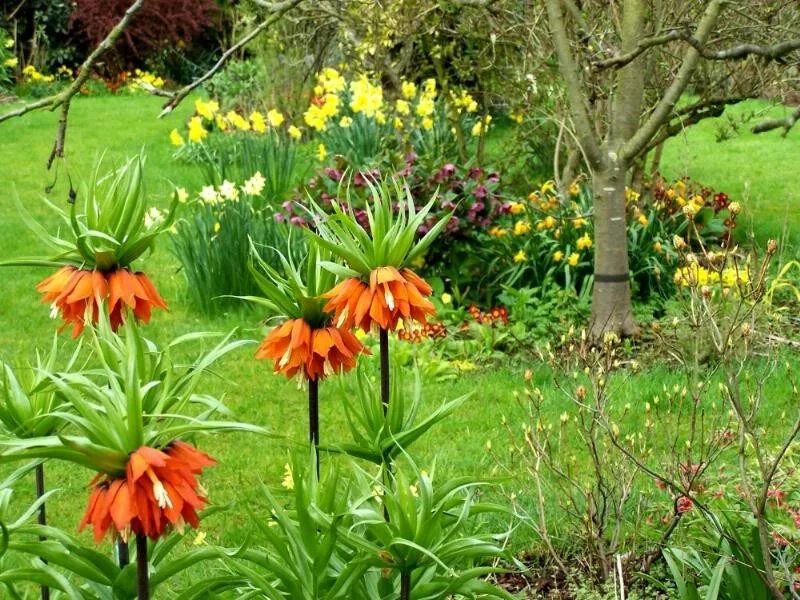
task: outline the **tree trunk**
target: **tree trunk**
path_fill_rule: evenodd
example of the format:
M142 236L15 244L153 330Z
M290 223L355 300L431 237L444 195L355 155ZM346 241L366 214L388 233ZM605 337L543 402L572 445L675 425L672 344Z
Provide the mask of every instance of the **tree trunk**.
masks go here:
M590 332L594 339L600 339L609 331L622 336L632 336L639 332L633 316L628 261L625 198L625 183L627 167L621 160L609 164L608 168L595 172L593 178L595 239L594 282Z

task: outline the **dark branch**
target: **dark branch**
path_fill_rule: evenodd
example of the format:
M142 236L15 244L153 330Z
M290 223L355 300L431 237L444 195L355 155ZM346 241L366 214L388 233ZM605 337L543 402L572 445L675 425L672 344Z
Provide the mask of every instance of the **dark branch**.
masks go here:
M47 164L49 168L56 157L63 157L68 116L71 100L80 90L89 77L93 66L104 53L111 49L130 22L134 15L143 5L144 0L135 0L128 8L123 16L106 37L92 52L80 66L75 80L64 90L58 93L24 105L0 115L0 123L11 118L18 117L33 111L46 108L52 111L60 107L61 111L56 139Z
M663 45L676 40L684 39L687 35L685 31L681 30L673 30L661 35L649 37L641 39L633 50L624 54L621 54L602 60L593 61L592 66L596 69L600 70L613 67L618 68L625 66L634 60L648 49L656 46Z
M777 60L796 50L800 49L800 38L792 39L770 46L761 46L753 44L744 44L724 50L716 51L709 50L692 37L689 37L685 40L698 50L703 58L710 60L741 60L746 58L751 55L756 55L771 60Z
M159 117L165 116L173 110L192 92L216 74L236 52L247 44L277 21L288 11L299 4L304 0L285 0L281 2L267 2L263 1L256 2L260 5L275 11L267 18L223 53L219 59L209 70L196 80L171 94L170 99L163 107Z
M666 124L647 146L644 153L646 153L655 148L670 138L679 135L687 128L707 118L715 118L721 116L727 106L739 103L747 99L746 97L730 97L728 98L715 98L699 101L676 111L677 119L670 123Z
M784 118L780 118L770 119L763 121L752 128L752 132L757 134L781 128L784 129L783 136L785 137L798 121L800 121L800 107L797 107L791 114Z

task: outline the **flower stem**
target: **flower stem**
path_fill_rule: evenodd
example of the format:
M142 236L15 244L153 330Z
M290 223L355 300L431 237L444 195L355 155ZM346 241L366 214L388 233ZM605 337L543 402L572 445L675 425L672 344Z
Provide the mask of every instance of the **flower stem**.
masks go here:
M137 534L136 539L137 580L137 600L150 600L150 590L148 564L147 536L142 534Z
M390 376L389 345L388 330L381 328L379 332L380 358L380 387L381 397L384 419L387 418L390 399ZM383 485L385 489L392 472L391 456L384 456L384 463L381 468ZM385 521L389 522L390 518L388 508L384 502L384 515Z
M390 399L390 384L389 347L388 330L382 328L379 333L380 355L380 368L381 400L385 417L387 413Z
M36 496L38 500L43 497L45 493L44 464L36 464L35 471ZM38 512L38 524L45 527L47 523L46 512L46 507L44 501L39 505ZM46 586L41 586L41 596L42 600L49 600L50 596L49 588ZM40 537L40 541L44 541L45 537Z
M126 566L130 563L129 548L127 542L121 539L117 540L117 548L118 560L120 568L124 568Z
M309 425L309 441L314 445L317 476L318 480L320 475L319 454L319 444L320 440L319 429L319 381L316 379L310 380L308 382Z
M401 573L400 582L401 586L400 593L400 600L410 600L411 596L411 573L404 571Z

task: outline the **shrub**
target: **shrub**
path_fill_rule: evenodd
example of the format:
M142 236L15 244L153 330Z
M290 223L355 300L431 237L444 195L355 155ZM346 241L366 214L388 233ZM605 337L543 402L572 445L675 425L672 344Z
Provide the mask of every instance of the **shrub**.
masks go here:
M111 59L108 64L112 73L121 69L133 62L140 63L149 57L170 46L186 46L200 33L211 25L217 13L217 8L213 0L150 0L143 5L121 38L115 50L116 57ZM91 47L96 47L116 24L131 4L126 0L76 0L71 22L87 40Z

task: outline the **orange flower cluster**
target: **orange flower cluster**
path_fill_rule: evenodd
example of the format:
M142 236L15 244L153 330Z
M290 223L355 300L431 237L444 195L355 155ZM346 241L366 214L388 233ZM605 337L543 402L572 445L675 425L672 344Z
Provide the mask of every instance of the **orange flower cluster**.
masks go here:
M325 307L326 311L333 312L335 321L339 327L349 328L357 326L367 333L375 326L392 331L396 329L398 321L426 323L427 316L434 314L434 306L427 298L432 292L432 288L411 270L406 268L399 270L394 267L388 266L375 268L370 274L369 285L358 278L346 279L322 297L330 299Z
M186 522L195 528L200 524L197 512L206 505L207 500L197 478L204 468L216 465L215 460L185 442L175 441L162 451L144 446L131 454L124 477L115 477L99 474L92 483L93 489L87 509L79 525L79 531L92 524L95 542L99 543L113 523L114 530L124 540L128 539L131 531L138 535L145 535L154 540L162 536L170 526L181 528Z
M273 329L264 340L257 351L256 359L273 359L276 373L282 373L291 378L301 370L308 379L317 380L336 373L346 372L355 366L357 355L369 352L350 331L331 326L314 329L302 318L288 320L280 326Z
M476 305L471 305L468 309L469 314L479 323L493 325L499 322L505 325L509 323L507 308L503 306L492 308L490 311L486 312L481 311Z
M438 339L447 337L448 332L446 326L442 323L426 323L419 327L407 328L397 331L398 339L414 343L419 343L424 339Z
M60 314L66 324L73 324L73 337L79 336L83 330L87 314L90 310L92 323L97 321L100 301L105 301L108 306L110 322L114 332L123 322L123 307L127 306L132 309L136 318L145 323L149 321L153 307L167 309L167 305L147 276L140 272L134 273L125 267L108 272L79 269L67 265L37 285L37 291L43 294L42 302L52 304L54 314Z

